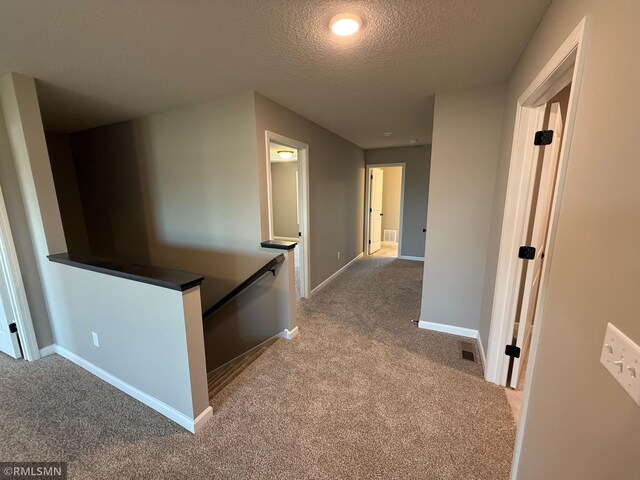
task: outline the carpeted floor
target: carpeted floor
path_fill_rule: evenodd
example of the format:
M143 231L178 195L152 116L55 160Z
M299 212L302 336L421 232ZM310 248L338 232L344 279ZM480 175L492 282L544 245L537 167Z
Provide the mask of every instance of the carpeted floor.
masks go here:
M419 330L412 321L419 312L422 263L388 258L365 257L300 307L300 337L293 341L278 340L214 398L214 417L196 437L183 431L170 421L55 354L32 364L0 357L0 461L43 460L69 460L71 478L96 479L133 478L288 479L490 479L507 479L516 431L503 389L484 382L479 365L459 358L457 337Z

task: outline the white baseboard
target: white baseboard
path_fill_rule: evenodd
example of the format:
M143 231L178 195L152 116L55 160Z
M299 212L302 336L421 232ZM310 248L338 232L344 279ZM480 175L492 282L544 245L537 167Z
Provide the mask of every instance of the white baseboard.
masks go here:
M141 402L175 422L190 432L195 433L213 416L213 411L210 405L194 419L193 419L181 412L150 395L127 383L81 357L58 345L54 345L54 351L58 354L98 377L108 383Z
M55 343L51 345L47 346L39 350L40 354L41 357L45 357L53 354L56 353L55 348Z
M479 332L478 331L477 339L478 351L481 358L482 364L482 369L484 373L486 362L486 360L485 353L481 337Z
M424 257L410 256L403 255L399 255L398 257L399 259L417 261L424 261Z
M364 255L364 252L361 253L325 280L311 291L309 296L313 295L326 286L343 272L350 266Z
M418 324L419 328L451 334L465 337L477 339L478 337L478 330L471 329L463 327L431 322L420 320Z
M286 329L278 335L284 339L291 340L295 338L299 335L299 330L297 326L290 331Z
M209 405L204 411L193 420L193 428L192 433L197 434L205 424L209 420L213 417L213 408Z

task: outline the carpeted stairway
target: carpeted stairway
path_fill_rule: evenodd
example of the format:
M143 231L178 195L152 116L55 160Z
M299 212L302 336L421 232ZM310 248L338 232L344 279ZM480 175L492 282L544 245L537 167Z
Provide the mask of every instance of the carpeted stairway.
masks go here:
M245 354L208 373L207 378L208 382L209 398L212 402L216 395L222 391L229 383L239 375L265 352L268 347L279 340L275 339L258 346Z
M418 329L412 321L419 315L422 263L391 258L367 257L359 261L311 299L300 304L299 315L300 336L292 341L279 340L261 353L213 397L214 416L197 436L191 435L167 419L55 354L32 364L0 357L0 461L39 460L68 461L72 479L152 478L157 479L205 478L220 479L306 479L499 480L508 478L516 429L502 388L484 382L479 364L461 359L458 337Z

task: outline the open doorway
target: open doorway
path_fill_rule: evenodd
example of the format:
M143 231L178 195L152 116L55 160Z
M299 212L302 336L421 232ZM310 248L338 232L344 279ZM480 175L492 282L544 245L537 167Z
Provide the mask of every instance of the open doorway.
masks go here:
M524 434L528 426L527 415L532 379L535 373L537 347L544 318L545 300L553 257L554 241L558 226L564 181L566 176L585 57L586 17L577 26L517 100L515 121L503 218L485 370L486 380L521 392L521 409L518 413L518 426L512 466L512 478L518 470Z
M533 174L534 184L529 210L525 247L529 252L522 252L525 260L522 271L511 345L521 350L519 356L510 357L507 375L507 397L513 413L515 421L519 422L524 391L524 379L528 362L537 301L540 287L540 278L544 261L549 223L556 185L560 152L564 137L564 121L567 117L571 85L570 83L546 103L542 130L548 138L541 139Z
M402 217L404 197L404 174L405 164L369 165L367 169L367 185L365 229L366 254L385 257L398 257L402 239Z
M294 251L295 289L297 298L307 298L309 294L309 263L308 188L308 146L302 143L271 132L266 132L267 152L267 163L269 210L269 228L270 238L274 240L292 241L299 242Z

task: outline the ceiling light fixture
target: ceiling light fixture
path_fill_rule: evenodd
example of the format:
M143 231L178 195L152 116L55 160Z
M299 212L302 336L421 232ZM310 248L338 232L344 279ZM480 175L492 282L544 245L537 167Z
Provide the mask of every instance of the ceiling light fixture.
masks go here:
M282 151L277 151L277 153L281 159L286 160L288 160L292 158L294 153L293 151L281 150Z
M334 34L341 36L350 36L358 32L362 25L362 19L358 15L347 13L340 14L333 17L330 22L330 27Z
M390 137L393 136L393 132L389 132L389 131L387 132L383 132L382 135L386 137Z

